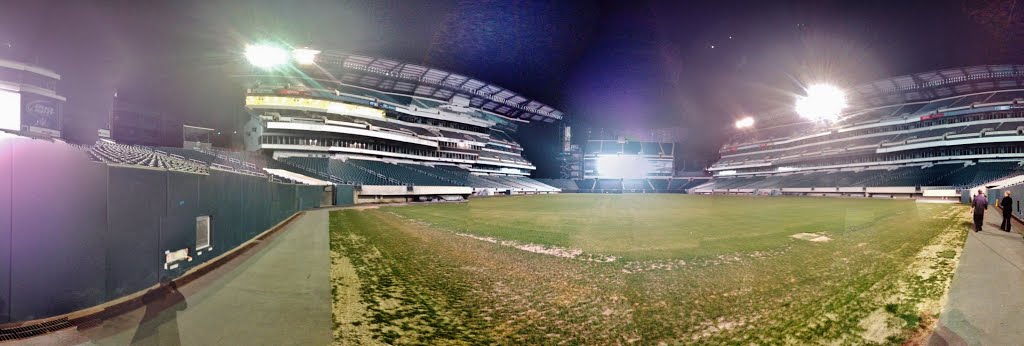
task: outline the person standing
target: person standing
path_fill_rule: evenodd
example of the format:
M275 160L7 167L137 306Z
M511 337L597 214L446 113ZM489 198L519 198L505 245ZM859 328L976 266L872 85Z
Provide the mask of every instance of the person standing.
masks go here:
M1013 208L1013 199L1010 197L1011 193L1010 191L1005 191L1004 196L1000 202L1000 206L1002 209L1002 220L1001 229L1006 232L1011 232L1011 219Z
M987 198L984 194L982 190L979 190L972 203L974 215L974 222L975 232L979 232L981 231L984 219L984 214L988 204Z

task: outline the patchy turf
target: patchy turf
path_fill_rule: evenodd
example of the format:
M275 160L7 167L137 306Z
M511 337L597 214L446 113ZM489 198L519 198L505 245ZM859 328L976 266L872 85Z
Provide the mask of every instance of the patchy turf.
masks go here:
M899 344L927 330L935 320L965 238L963 207L906 201L811 198L761 198L670 195L557 195L482 199L468 203L420 205L334 212L331 216L332 249L337 255L334 269L336 340L340 344L523 344L778 344L782 343Z

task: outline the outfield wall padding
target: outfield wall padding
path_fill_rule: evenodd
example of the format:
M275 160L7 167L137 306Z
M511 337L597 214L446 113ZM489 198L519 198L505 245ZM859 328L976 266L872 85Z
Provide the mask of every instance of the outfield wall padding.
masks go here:
M90 160L84 152L65 144L24 138L0 137L0 324L52 317L95 306L151 287L164 279L174 279L190 269L237 247L299 211L318 206L323 187L275 183L265 178L211 169L208 175L104 164ZM196 216L211 216L211 248L196 251ZM164 267L164 251L188 248L193 261L180 262L173 270Z
M165 210L167 204L165 175L155 171L133 168L109 167L109 180L117 183L108 185L108 201L107 234L105 238L106 268L106 297L113 298L124 296L151 286L158 282L160 272L156 270L159 263L159 258L153 258L153 253L159 253L159 229L163 213L152 212ZM156 230L156 232L145 232L140 230Z
M355 187L352 185L335 185L334 188L334 205L339 206L344 206L351 205L355 204Z
M9 262L11 247L11 222L12 202L13 196L11 182L12 184L12 168L13 146L3 145L3 139L0 137L0 323L6 322L10 320L10 260Z
M90 161L82 152L63 145L39 140L15 140L12 161L12 214L10 262L10 320L15 321L37 319L65 313L97 305L105 301L106 254L104 234L107 228L107 189L108 169L107 165Z

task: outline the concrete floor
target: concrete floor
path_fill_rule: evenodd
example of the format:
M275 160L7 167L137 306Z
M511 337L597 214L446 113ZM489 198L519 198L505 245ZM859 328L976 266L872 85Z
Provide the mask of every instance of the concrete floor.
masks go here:
M970 231L948 294L948 300L941 313L939 325L929 341L929 345L1021 345L1024 341L1024 239L1020 233L1024 230L1024 225L1014 221L1012 234L999 230L1001 219L999 211L991 208L986 212L984 229L978 233Z
M282 230L240 256L183 287L176 293L149 300L147 306L105 321L101 325L86 329L67 329L27 340L19 340L17 344L42 345L62 344L111 345L324 345L332 342L332 331L328 211L308 211Z

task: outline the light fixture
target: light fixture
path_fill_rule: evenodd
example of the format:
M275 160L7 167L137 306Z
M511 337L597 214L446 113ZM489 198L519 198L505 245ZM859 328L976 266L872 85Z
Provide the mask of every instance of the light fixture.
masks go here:
M754 124L754 120L753 118L748 116L735 122L735 127L739 129L742 129L752 127Z
M285 49L277 46L265 44L259 44L255 45L248 45L245 49L245 53L244 54L249 63L257 67L268 69L284 64L288 61L288 54Z
M292 59L297 63L301 65L310 65L315 63L316 58L320 51L306 48L300 48L292 51Z
M841 114L843 109L847 107L847 101L845 93L837 87L829 84L817 84L809 86L805 91L806 96L798 96L795 105L795 111L802 117L813 120L824 120L831 121L837 119Z

